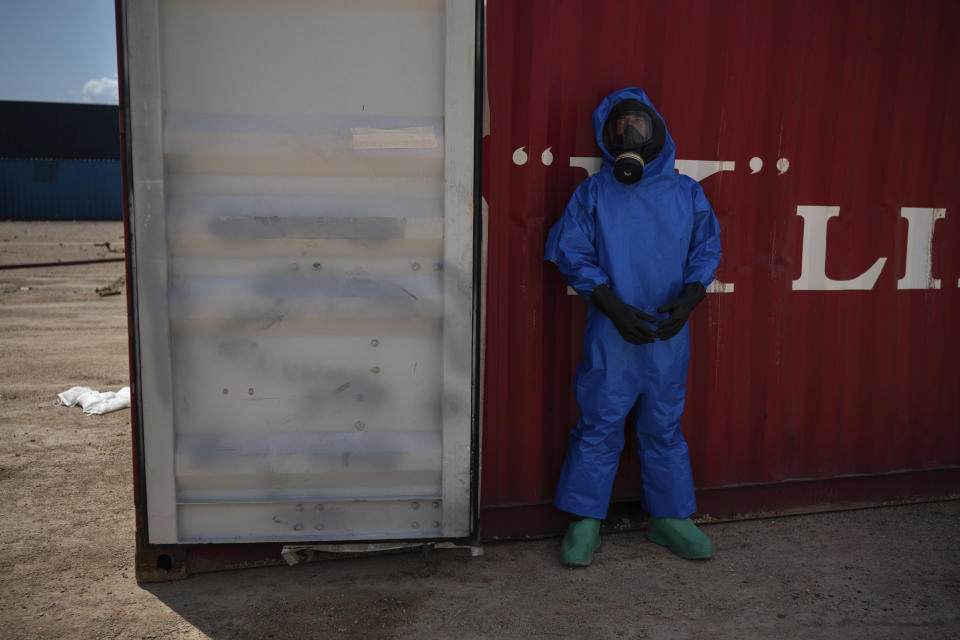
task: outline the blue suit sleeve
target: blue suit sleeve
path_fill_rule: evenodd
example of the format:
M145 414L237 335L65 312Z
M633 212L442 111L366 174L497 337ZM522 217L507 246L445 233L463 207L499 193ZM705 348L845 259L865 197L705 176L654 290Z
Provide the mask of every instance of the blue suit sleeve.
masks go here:
M599 265L595 234L596 230L596 199L589 179L579 185L570 200L562 216L550 230L548 234L544 259L555 262L567 283L580 295L588 299L595 288L601 285L610 283L610 278Z
M700 281L706 288L712 282L721 257L720 226L712 208L698 183L691 179L694 210L693 229L685 267L683 281L687 283Z

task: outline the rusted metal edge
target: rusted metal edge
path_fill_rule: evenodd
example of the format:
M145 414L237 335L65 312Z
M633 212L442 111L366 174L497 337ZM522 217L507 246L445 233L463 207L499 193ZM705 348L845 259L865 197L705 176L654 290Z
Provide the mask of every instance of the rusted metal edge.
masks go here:
M693 520L703 523L715 523L898 505L960 499L960 468L943 468L934 470L910 471L868 476L849 476L818 480L799 480L770 484L742 485L696 491L699 509ZM561 535L569 522L569 516L549 503L525 506L493 506L480 508L484 541L532 539ZM645 528L648 516L642 509L638 496L612 503L603 530L608 531L625 531Z
M139 363L135 317L136 299L135 287L127 286L126 291L127 329L128 333L129 374L131 393L131 407L130 422L131 436L132 496L135 515L135 527L136 567L139 567L141 551L145 549L146 529L144 486L142 480L145 476L143 451L139 428L141 422L139 395ZM131 197L130 188L132 181L131 154L127 144L128 119L127 112L128 97L124 48L125 44L124 20L125 16L124 0L114 0L118 74L118 127L120 132L122 203L122 217L124 232L124 253L126 282L135 282L131 235L130 214Z
M357 542L352 541L341 544L319 542L313 545L299 542L281 543L197 544L149 545L139 534L135 563L137 583L150 583L182 580L192 575L211 572L293 564L283 555L285 550L296 552L310 550L299 558L299 562L318 562L342 560L361 555L365 557L441 549L445 552L468 553L472 556L482 555L482 544L475 538L431 540L409 540Z

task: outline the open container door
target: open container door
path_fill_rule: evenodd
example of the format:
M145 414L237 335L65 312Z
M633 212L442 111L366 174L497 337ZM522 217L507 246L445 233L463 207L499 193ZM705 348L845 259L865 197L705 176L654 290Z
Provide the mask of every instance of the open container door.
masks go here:
M131 0L119 3L119 27L125 95L133 350L141 513L145 515L145 543L308 542L463 539L476 537L474 267L476 5L474 0Z

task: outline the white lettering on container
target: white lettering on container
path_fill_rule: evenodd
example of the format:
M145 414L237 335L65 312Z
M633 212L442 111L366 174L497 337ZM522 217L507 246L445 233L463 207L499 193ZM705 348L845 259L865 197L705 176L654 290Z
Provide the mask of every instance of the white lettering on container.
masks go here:
M885 257L880 258L865 272L858 277L846 280L836 280L826 276L826 254L827 224L830 218L839 216L839 206L797 206L797 214L804 219L804 225L800 277L792 282L792 290L871 290L879 276L886 261Z
M897 289L940 289L941 281L932 277L932 250L934 229L936 221L945 218L946 212L945 208L928 208L902 207L899 214L908 221L907 247L906 258L906 269L903 277L898 280Z

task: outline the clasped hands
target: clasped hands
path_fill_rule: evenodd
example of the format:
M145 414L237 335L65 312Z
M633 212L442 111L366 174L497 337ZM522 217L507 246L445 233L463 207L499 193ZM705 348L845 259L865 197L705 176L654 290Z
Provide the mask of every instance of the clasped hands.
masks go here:
M660 313L669 313L668 317L658 322L654 317L620 300L606 284L598 287L591 293L591 300L603 313L609 317L625 341L635 344L650 344L656 339L665 340L675 336L683 327L693 310L707 295L701 282L686 283L683 290L679 296L661 306L656 310ZM656 331L647 325L656 323Z

